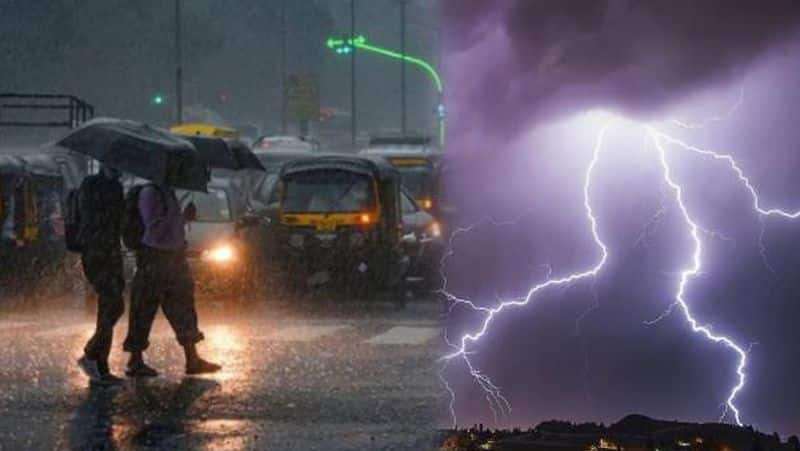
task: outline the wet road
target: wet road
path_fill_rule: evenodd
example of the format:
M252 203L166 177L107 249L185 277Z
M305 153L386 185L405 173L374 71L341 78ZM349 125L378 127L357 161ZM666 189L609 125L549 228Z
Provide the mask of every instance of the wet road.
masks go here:
M203 355L224 365L223 372L209 377L184 377L182 353L161 313L154 328L147 360L163 374L157 379L131 381L119 389L92 389L74 364L93 328L92 319L76 308L40 313L0 313L0 450L37 449L249 449L292 450L433 449L436 439L434 430L443 397L435 373L435 360L440 351L441 334L434 302L416 302L400 313L389 306L349 307L347 312L332 308L281 309L265 306L233 313L209 306L200 311L201 328L207 336L199 348ZM111 369L121 375L127 355L120 351L127 321L125 316L117 327Z

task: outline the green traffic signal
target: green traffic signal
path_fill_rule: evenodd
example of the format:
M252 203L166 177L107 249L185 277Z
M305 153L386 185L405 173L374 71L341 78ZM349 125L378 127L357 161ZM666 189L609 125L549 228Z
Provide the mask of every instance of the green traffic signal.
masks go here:
M165 103L165 98L163 95L157 94L152 98L152 103L155 105L161 105Z

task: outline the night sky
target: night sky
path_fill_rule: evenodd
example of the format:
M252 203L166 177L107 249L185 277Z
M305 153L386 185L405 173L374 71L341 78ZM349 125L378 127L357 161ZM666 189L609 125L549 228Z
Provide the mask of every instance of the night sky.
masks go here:
M98 115L124 117L169 126L173 121L175 75L174 2L159 0L53 0L34 2L26 0L0 0L0 86L3 92L73 93L93 104ZM215 120L233 124L253 124L262 127L265 134L280 130L280 102L281 4L286 4L288 73L314 73L319 77L321 105L350 112L350 63L325 47L325 39L350 33L349 2L326 0L237 0L233 2L195 0L184 2L182 12L184 86L187 120ZM365 56L357 61L357 106L362 133L400 127L400 64L383 58ZM400 48L400 7L395 0L358 1L356 15L357 32L366 36L372 43L392 48ZM424 0L413 0L407 5L407 52L438 64L440 32L436 3ZM409 128L425 132L435 125L433 110L438 101L426 73L408 69L408 90ZM154 107L151 101L156 92L166 96L166 107Z
M446 267L450 291L483 306L494 306L504 297L520 295L548 276L548 264L556 277L591 267L599 258L583 207L583 182L602 117L623 117L609 132L593 180L591 197L601 237L609 248L610 258L598 277L541 293L529 305L500 313L480 343L470 348L472 362L501 388L514 410L498 419L499 425L527 425L551 418L612 422L631 412L667 419L716 421L735 379L736 354L693 333L677 310L656 325L644 324L660 315L672 302L681 270L690 264L693 246L672 192L664 187L656 153L642 126L646 122L691 144L732 155L748 175L766 207L800 208L800 190L797 116L800 111L800 46L800 2L676 1L535 2L526 0L491 2L452 0L444 2L450 152L453 170L448 174L448 193L458 200L461 226L473 223L488 214L500 220L518 219L515 224L496 226L486 222L458 238ZM686 296L696 318L750 350L746 386L737 399L743 422L768 432L800 433L800 331L795 326L800 310L800 221L765 217L763 230L748 193L725 164L668 146L666 151L676 181L683 186L687 208L703 229L703 272L689 284ZM495 422L485 398L463 366L453 360L445 374L456 392L455 408L459 425ZM465 308L454 309L448 331L451 341L479 326L482 316ZM671 118L705 125L694 130L677 127Z

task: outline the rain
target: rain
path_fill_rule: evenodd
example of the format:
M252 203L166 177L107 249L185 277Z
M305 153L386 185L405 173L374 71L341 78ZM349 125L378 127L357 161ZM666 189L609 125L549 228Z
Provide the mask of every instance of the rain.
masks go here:
M14 1L0 3L0 225L0 449L338 449L426 449L439 446L442 397L435 363L443 344L437 266L445 242L438 188L444 130L441 92L430 73L440 66L441 42L438 6L435 2L239 1L230 4L208 1L59 1L36 4ZM359 42L395 55L360 49L352 56L354 31Z
M800 102L800 4L793 0L293 0L53 0L46 2L0 1L0 449L114 450L607 450L800 451L800 364L796 323L800 216L796 119Z

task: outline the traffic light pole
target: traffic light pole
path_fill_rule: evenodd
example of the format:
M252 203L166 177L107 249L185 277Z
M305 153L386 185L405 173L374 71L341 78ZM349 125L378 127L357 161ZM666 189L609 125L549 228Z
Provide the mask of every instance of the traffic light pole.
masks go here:
M175 40L176 62L176 123L180 125L183 121L182 69L181 26L181 0L175 0Z
M287 133L288 129L287 120L288 94L287 77L288 79L287 63L288 41L287 32L287 15L286 6L287 0L282 0L281 9L281 79L280 83L281 91L281 130L284 135Z
M403 57L401 60L401 131L404 136L407 132L407 106L406 73L406 62L405 58L406 54L406 12L407 0L400 0L401 14L401 54Z
M357 109L356 104L357 100L356 91L356 52L351 52L351 131L351 138L353 150L357 150L355 149L357 142ZM356 18L356 0L350 0L351 30L351 36L355 36Z

